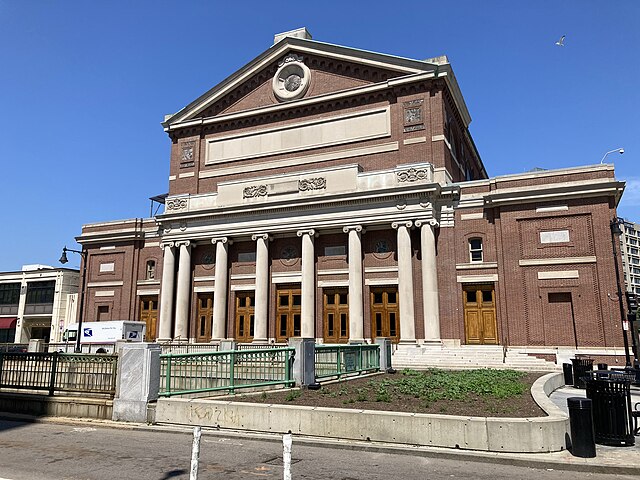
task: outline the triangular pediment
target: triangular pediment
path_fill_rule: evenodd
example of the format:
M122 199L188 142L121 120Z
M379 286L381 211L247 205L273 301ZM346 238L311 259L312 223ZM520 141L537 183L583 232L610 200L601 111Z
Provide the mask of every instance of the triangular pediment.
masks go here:
M329 44L306 39L287 37L274 45L255 59L175 114L167 117L163 125L167 130L195 120L264 109L285 104L290 104L330 95L334 93L361 89L397 78L436 72L442 65L434 62L414 60ZM278 98L274 91L274 77L288 61L303 63L308 70L310 81L303 97L289 100Z

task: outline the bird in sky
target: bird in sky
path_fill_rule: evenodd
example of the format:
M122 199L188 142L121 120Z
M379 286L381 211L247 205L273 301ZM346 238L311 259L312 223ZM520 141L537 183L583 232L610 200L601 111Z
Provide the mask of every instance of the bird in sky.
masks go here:
M558 46L564 46L564 40L566 36L564 34L555 44Z

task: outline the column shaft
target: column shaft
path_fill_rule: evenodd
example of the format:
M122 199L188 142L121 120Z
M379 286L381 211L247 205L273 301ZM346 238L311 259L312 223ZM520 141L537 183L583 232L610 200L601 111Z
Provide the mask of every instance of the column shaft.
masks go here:
M174 332L174 339L187 341L189 337L188 327L190 298L191 290L191 249L189 241L177 243L180 248L178 266L178 276L176 298L176 320Z
M344 227L343 231L348 233L349 297L348 296L349 310L349 340L353 342L359 342L363 341L363 326L364 322L363 311L363 282L362 269L361 226Z
M175 277L175 251L172 243L168 243L163 246L163 254L164 252L160 305L160 311L159 326L157 334L158 341L169 341L172 337L172 323Z
M302 237L302 280L301 291L302 295L301 302L301 336L304 338L315 338L315 290L316 286L315 277L314 230L299 231L297 235Z
M269 257L268 246L268 234L252 235L252 238L256 243L256 268L255 291L254 332L254 341L261 342L267 341L268 302L269 292L269 268L268 261Z
M440 333L439 305L436 254L436 249L434 229L437 224L434 220L433 222L420 222L421 234L422 278L423 288L423 304L425 339L426 342L440 343L441 340Z
M395 223L393 225L397 230L398 277L400 328L400 339L410 343L415 342L415 327L414 304L413 278L412 269L412 252L410 234L409 228L412 226L412 222Z
M212 338L218 340L226 338L226 329L227 303L228 281L228 245L227 238L212 239L216 246L214 299L213 310L213 325Z

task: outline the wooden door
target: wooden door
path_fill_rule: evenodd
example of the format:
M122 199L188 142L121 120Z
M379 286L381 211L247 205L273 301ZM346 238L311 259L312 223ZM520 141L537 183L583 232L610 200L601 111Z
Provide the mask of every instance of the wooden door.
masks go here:
M371 319L372 323L371 328L372 334L372 338L383 337L389 337L393 343L398 343L400 339L399 310L398 307L398 291L397 287L384 287L380 288L372 288L370 293L371 305Z
M206 343L211 341L213 316L213 293L199 293L197 297L196 330L196 342L201 343Z
M235 311L236 339L239 342L249 343L253 341L255 321L255 296L254 292L236 292L236 307Z
M344 288L340 289L332 289L324 290L323 295L323 339L325 343L348 343L349 339L349 322L348 289Z
M285 288L277 289L276 316L276 338L278 342L286 342L289 337L297 337L301 335L301 292L300 288Z
M144 296L140 298L140 314L139 321L146 323L145 341L150 342L156 340L157 336L158 310L158 296Z
M463 291L464 299L464 311L466 343L477 345L495 345L499 343L498 339L496 315L495 292L493 285L466 286Z

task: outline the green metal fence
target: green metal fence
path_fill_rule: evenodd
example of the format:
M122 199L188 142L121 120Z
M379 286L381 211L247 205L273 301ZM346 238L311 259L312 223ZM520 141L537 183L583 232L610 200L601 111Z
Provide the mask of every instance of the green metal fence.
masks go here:
M380 368L380 354L379 345L362 344L360 345L315 345L315 375L317 379L332 377L338 377L366 372L378 371Z
M237 389L262 387L279 385L294 386L293 365L295 349L290 347L280 348L224 351L216 352L188 354L161 354L161 382L159 395L167 397L175 395L195 394L204 392L225 391L232 393Z
M0 388L9 388L47 391L49 395L53 395L57 392L69 392L99 394L114 396L116 388L117 362L117 355L102 355L68 354L55 352L51 353L0 353Z

